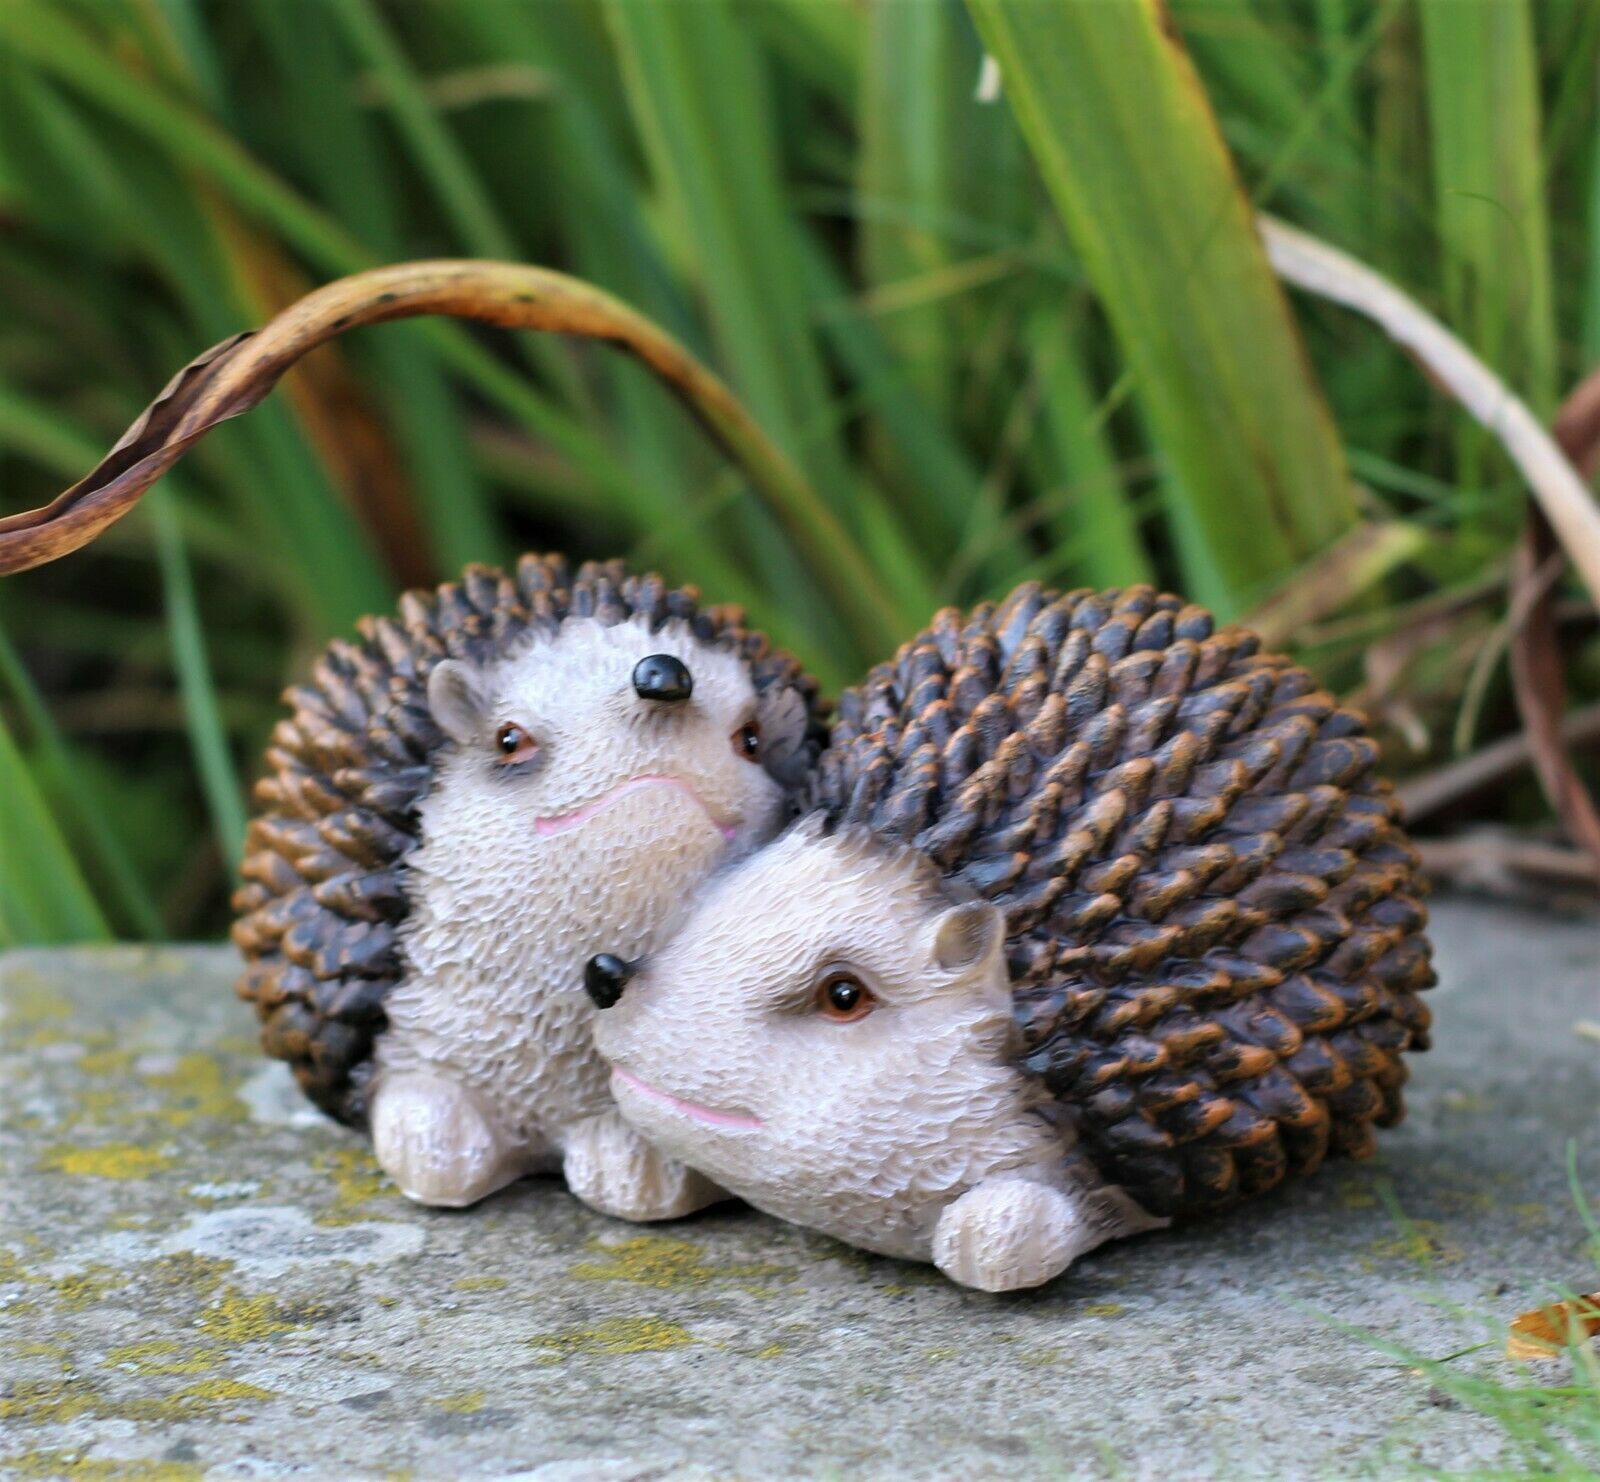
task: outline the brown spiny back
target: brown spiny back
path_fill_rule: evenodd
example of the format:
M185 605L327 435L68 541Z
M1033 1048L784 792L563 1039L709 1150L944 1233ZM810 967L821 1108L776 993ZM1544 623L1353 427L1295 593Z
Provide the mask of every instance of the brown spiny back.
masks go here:
M840 700L838 720L812 786L813 801L834 819L918 847L948 875L1007 911L1009 960L1027 1070L1042 1079L1102 1170L1160 1214L1222 1205L1316 1167L1329 1151L1359 1157L1373 1148L1373 1128L1401 1118L1402 1050L1426 1048L1429 1013L1416 994L1433 983L1419 872L1363 722L1285 658L1258 654L1256 637L1149 587L1057 594L1031 584L964 617L950 609Z
M384 999L405 969L398 932L408 912L406 859L418 842L418 809L432 779L434 754L444 739L425 704L426 681L433 666L445 657L481 662L503 656L537 632L553 633L568 617L592 617L610 625L644 614L655 627L674 617L686 621L698 639L730 650L747 660L756 690L791 686L804 699L812 734L790 763L809 767L822 730L816 685L787 654L772 650L733 607L702 608L694 588L670 589L658 575L629 575L620 562L584 564L574 575L560 556L528 555L512 576L478 565L433 593L407 592L393 617L362 619L358 640L332 642L313 668L310 682L284 693L291 715L278 723L266 756L267 775L255 788L259 811L247 835L233 936L247 962L237 992L257 1006L265 1051L289 1062L303 1090L322 1109L345 1122L362 1123L374 1040L385 1026Z

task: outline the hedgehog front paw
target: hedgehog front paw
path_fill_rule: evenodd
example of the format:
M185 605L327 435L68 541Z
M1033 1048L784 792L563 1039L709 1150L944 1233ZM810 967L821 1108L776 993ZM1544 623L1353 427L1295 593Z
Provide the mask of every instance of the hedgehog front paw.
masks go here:
M1077 1256L1100 1241L1083 1220L1073 1200L1054 1187L1013 1176L983 1181L942 1210L934 1232L932 1260L947 1277L961 1284L992 1293L1040 1286L1065 1270Z
M614 1217L636 1222L651 1222L681 1217L729 1197L705 1176L661 1154L628 1126L616 1112L610 1112L587 1119L569 1131L564 1141L563 1174L572 1193L589 1207Z
M493 1125L467 1090L439 1075L412 1072L381 1076L371 1104L370 1121L376 1159L406 1197L424 1205L456 1207L471 1205L522 1176L526 1170L525 1159Z

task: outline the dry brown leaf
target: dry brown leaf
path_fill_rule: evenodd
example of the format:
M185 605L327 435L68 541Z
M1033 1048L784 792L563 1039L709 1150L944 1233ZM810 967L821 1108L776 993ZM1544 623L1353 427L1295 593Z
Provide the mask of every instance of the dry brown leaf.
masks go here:
M261 403L282 375L312 350L354 327L423 315L445 315L511 328L533 329L602 340L645 364L743 470L867 647L879 649L900 626L899 613L859 542L852 541L835 511L817 496L792 460L771 442L726 385L658 326L603 290L563 274L526 265L472 260L441 260L397 264L337 279L292 304L259 331L233 336L186 366L92 472L46 506L0 518L0 575L30 569L79 549L134 507L144 492L212 427Z
M1572 1301L1559 1302L1521 1314L1510 1325L1505 1354L1507 1358L1529 1360L1548 1360L1559 1358L1567 1344L1600 1334L1600 1290L1579 1297Z
M399 264L338 279L289 305L260 331L237 335L205 352L178 373L96 469L45 507L0 518L0 574L28 569L76 550L129 511L146 489L210 428L259 404L281 376L310 351L351 328L395 319L435 314L604 339L633 354L653 370L737 459L752 451L775 462L778 456L725 386L656 326L601 290L561 274L515 264L448 260Z

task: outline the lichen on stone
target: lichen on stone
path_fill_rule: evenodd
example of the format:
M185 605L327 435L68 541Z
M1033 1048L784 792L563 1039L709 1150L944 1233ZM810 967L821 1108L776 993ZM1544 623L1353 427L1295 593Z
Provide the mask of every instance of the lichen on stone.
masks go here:
M171 1153L128 1143L110 1143L97 1146L84 1147L69 1145L58 1145L45 1149L41 1161L41 1168L74 1176L87 1176L121 1180L140 1180L174 1165Z
M566 1328L552 1333L537 1335L526 1340L530 1347L545 1351L543 1362L553 1363L578 1355L622 1356L641 1353L665 1351L691 1345L698 1341L683 1325L656 1316L610 1318L590 1326Z
M318 1153L313 1159L313 1167L330 1180L334 1193L334 1205L316 1214L316 1224L337 1227L371 1220L374 1216L364 1207L372 1200L394 1190L366 1145L348 1144Z
M792 1282L796 1275L794 1267L768 1262L709 1263L703 1247L688 1241L645 1234L613 1243L591 1238L584 1247L602 1259L579 1262L568 1273L575 1279L589 1281L619 1281L665 1290L689 1290L725 1282L757 1295L769 1290L773 1282Z
M305 1319L314 1314L306 1312L297 1317L292 1315L270 1294L247 1296L237 1288L231 1287L224 1291L215 1303L204 1310L195 1321L199 1330L215 1340L232 1345L261 1341L305 1325Z
M138 1482L199 1482L204 1469L194 1464L150 1459L113 1459L91 1456L82 1452L60 1449L40 1449L0 1458L5 1475L19 1479L49 1479L53 1482Z

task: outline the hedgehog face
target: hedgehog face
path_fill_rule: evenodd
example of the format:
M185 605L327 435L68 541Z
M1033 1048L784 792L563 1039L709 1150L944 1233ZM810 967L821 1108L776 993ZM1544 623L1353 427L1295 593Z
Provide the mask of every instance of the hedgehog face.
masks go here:
M509 659L478 669L453 660L438 664L429 678L428 697L435 719L456 745L441 757L439 777L426 809L429 836L460 830L482 851L568 850L606 841L648 852L654 840L696 839L696 854L720 855L722 845L748 846L769 836L780 818L782 792L767 764L800 741L805 720L792 693L763 707L744 663L734 654L697 640L680 621L653 632L643 618L609 626L592 619L570 619Z
M896 1250L895 1222L936 1191L959 1187L973 1166L992 1164L996 1139L1034 1147L1038 1120L1018 1139L1013 1113L1024 1110L1031 1094L1009 1060L1013 1035L1001 913L988 903L952 903L925 862L866 837L827 836L809 819L733 870L713 878L672 941L638 965L616 1002L595 1018L596 1046L613 1067L612 1091L624 1115L646 1138L762 1208L828 1230L827 1210L865 1210L874 1248ZM590 979L598 1002L612 998Z

